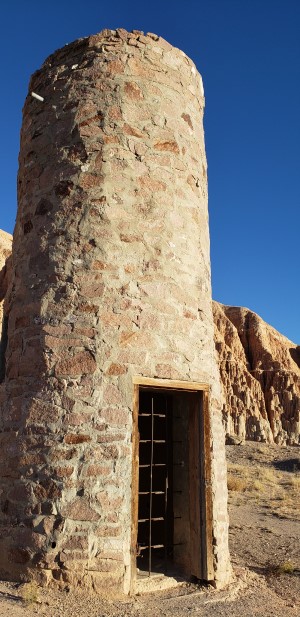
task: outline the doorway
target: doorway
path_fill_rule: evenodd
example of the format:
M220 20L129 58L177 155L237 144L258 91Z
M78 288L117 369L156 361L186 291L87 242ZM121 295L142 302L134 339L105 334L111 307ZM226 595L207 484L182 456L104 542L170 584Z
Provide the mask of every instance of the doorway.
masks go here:
M209 425L208 388L207 384L200 384L141 378L136 378L134 386L133 441L134 454L133 459L132 530L132 578L133 582L140 577L149 577L157 575L176 576L186 579L213 580L212 561L212 533L210 463L210 436Z

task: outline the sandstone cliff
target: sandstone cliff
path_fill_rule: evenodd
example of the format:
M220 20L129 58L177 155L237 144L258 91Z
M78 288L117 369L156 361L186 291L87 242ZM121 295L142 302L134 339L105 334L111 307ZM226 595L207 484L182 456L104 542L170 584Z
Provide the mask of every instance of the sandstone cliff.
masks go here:
M258 315L245 308L227 306L214 302L213 306L215 326L215 341L218 357L224 398L223 416L226 432L247 439L284 444L300 444L300 348L263 321Z
M3 303L7 288L8 284L9 275L10 267L10 258L12 243L12 235L4 231L0 230L0 335L1 333L1 327L3 315Z

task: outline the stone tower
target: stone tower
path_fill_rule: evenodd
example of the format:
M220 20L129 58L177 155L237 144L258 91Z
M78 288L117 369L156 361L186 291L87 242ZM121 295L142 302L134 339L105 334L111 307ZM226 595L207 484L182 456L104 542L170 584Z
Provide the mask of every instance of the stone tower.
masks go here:
M230 571L227 540L227 501L224 445L220 409L220 386L214 350L211 299L206 163L202 121L204 98L201 78L190 58L154 34L107 30L66 46L51 55L32 77L24 109L18 176L18 213L13 242L13 272L5 309L8 316L5 378L1 385L1 490L0 575L17 578L28 577L91 585L98 589L134 590L144 571L159 569L160 551L189 577L193 575L220 585L228 581ZM158 524L161 519L167 520L167 530ZM154 486L156 474L161 490Z

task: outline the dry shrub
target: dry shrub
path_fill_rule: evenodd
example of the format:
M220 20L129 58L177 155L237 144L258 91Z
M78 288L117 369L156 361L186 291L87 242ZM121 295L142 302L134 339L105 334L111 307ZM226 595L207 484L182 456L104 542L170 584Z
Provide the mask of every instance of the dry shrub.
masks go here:
M263 482L260 480L254 480L250 488L250 490L252 490L258 492L263 492L265 487L264 486Z
M296 569L295 565L292 562L288 561L284 561L286 562L278 563L279 564L273 563L268 563L266 569L267 574L272 574L276 576L277 575L278 576L282 574L294 574L294 573Z
M265 468L261 467L257 467L257 473L259 480L260 480L269 484L278 484L279 480L278 474L272 469Z
M297 476L289 478L285 481L285 485L296 489L300 491L300 476L296 475Z
M22 598L24 602L28 605L34 604L38 602L39 600L39 589L38 585L36 581L29 581L31 582L25 583L22 587Z
M228 491L245 492L247 489L247 482L243 479L233 475L228 475L227 481Z

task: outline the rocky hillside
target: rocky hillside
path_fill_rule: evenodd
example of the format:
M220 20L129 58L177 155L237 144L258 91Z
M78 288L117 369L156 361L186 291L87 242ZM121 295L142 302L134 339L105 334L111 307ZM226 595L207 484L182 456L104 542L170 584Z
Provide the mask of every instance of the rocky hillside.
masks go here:
M284 444L300 444L300 348L263 321L258 315L245 308L227 306L214 302L213 306L215 326L215 343L218 354L220 371L224 397L223 414L226 432L247 439Z
M10 262L8 259L11 253L12 241L12 235L4 231L0 230L0 334L3 314L3 302L7 287L8 283L9 270Z

